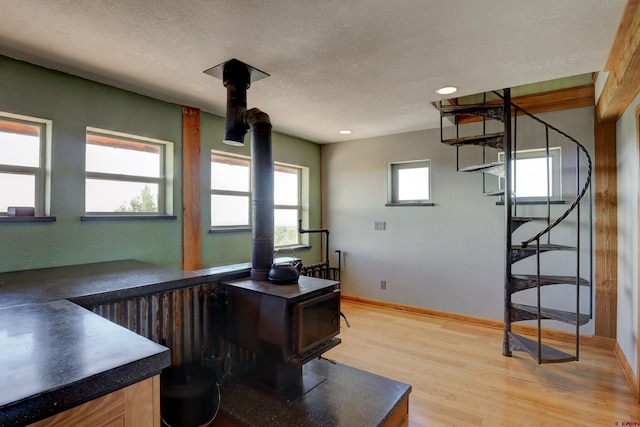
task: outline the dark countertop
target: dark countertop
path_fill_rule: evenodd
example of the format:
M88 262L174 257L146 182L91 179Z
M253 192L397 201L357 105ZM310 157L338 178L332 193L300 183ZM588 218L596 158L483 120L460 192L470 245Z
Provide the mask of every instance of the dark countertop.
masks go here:
M220 414L241 426L255 426L338 427L372 427L384 425L391 413L411 391L410 385L396 381L341 364L334 364L326 360L316 359L303 366L303 373L320 376L327 379L302 396L290 402L275 396L272 391L262 390L260 386L249 380L240 380L239 384L231 384L221 387L221 397Z
M33 422L157 374L170 364L170 350L136 334L68 301L57 301L0 309L0 422L2 426L17 426Z
M205 282L207 275L170 268L133 260L114 261L0 273L0 308L65 299L70 300L84 306L91 306L120 300L136 296L196 285Z

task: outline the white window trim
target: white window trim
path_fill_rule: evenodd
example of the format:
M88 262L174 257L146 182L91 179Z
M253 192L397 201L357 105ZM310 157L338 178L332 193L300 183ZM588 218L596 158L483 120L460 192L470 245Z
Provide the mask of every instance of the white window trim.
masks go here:
M431 159L418 159L416 160L393 162L388 163L387 196L387 201L386 206L433 206L432 187L432 172ZM428 176L429 176L427 185L428 195L428 199L406 200L397 200L397 194L398 192L396 171L408 167L422 167L424 166L428 167Z
M108 177L116 181L121 180L148 182L157 182L159 185L158 204L159 212L155 213L139 212L99 212L85 211L85 217L100 216L117 216L130 217L135 216L139 217L158 216L166 217L173 216L174 164L174 143L170 141L162 140L139 135L103 129L95 127L87 126L85 135L92 134L109 136L135 142L147 143L163 147L161 157L162 165L162 169L160 178L144 178L115 174L91 172L85 171L85 183L87 178L103 178Z
M40 143L40 167L36 168L22 167L16 168L27 171L32 171L35 175L36 184L35 189L35 216L51 216L51 153L52 131L53 122L52 120L6 112L0 112L0 118L21 122L25 122L26 124L39 125L43 130Z

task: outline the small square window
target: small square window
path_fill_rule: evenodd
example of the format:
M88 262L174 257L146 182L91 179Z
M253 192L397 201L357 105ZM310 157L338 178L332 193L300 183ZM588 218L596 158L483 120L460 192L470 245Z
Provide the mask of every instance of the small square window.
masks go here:
M430 204L431 200L430 181L430 160L420 160L416 161L412 161L393 163L389 163L389 170L388 179L389 183L388 190L388 205L401 205Z
M85 174L85 212L89 214L160 215L171 215L171 203L166 200L171 197L166 171L170 166L173 143L142 137L88 128L86 137Z

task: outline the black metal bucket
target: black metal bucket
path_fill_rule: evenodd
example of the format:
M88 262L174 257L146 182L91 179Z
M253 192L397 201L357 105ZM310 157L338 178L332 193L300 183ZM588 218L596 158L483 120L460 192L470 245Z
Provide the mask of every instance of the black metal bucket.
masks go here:
M217 405L215 401L215 379L210 370L199 365L184 365L179 367L172 367L164 369L161 374L161 413L163 425L173 427L193 427L202 425L210 421Z

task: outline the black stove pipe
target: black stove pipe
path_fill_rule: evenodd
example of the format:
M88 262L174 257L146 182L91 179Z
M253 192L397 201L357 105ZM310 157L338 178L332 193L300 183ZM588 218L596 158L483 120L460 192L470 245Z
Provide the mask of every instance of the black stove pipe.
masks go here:
M274 240L274 176L270 117L258 109L247 110L246 92L250 85L250 72L248 66L240 61L233 59L224 64L223 75L223 82L227 90L227 105L224 142L231 145L244 145L244 136L249 128L251 132L251 177L252 199L252 259L251 280L267 280L273 262Z
M257 109L247 110L245 116L251 132L251 174L252 196L252 262L251 279L256 280L267 280L273 262L274 242L274 174L271 133L272 128L268 115Z

